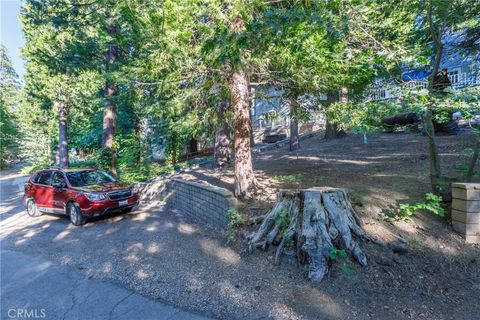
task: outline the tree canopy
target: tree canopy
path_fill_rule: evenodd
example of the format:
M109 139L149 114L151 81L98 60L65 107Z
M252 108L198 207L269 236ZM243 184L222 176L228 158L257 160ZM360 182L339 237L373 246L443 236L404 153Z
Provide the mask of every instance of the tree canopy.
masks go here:
M303 95L317 96L347 90L350 104L333 106L327 113L330 120L339 122L344 128L351 129L353 123L365 132L375 125L373 110L389 111L381 106L372 109L360 103L372 80L397 76L405 66L435 66L438 56L438 40L447 32L464 30L465 34L459 50L474 50L478 39L478 2L473 0L431 1L411 1L335 0L329 1L289 0L282 1L208 0L119 0L26 0L22 11L21 18L26 41L22 56L27 60L23 90L2 47L2 86L8 86L2 93L2 154L18 155L36 162L57 162L68 166L69 149L75 148L77 157L88 155L100 165L115 171L125 179L146 179L178 164L184 156L197 152L195 145L199 142L206 146L212 146L219 128L233 128L236 176L238 195L246 195L256 186L250 156L251 125L249 120L251 88L255 86L272 86L284 89L286 97L294 100ZM150 160L159 154L166 156L162 168ZM301 118L301 112L292 108L291 116ZM20 95L21 99L12 104L12 95ZM15 116L19 119L20 126L15 125ZM22 140L16 140L21 130Z

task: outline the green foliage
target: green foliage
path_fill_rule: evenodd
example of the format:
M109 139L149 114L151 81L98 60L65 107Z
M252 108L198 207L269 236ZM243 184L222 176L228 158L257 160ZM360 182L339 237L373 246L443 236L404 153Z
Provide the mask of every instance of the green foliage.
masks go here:
M18 129L17 121L15 115L8 110L2 98L0 98L0 168L4 168L6 165L6 160L14 158L18 153L19 127Z
M35 172L44 168L47 168L50 164L51 163L43 162L39 162L41 163L37 163L27 166L26 166L21 169L21 173L24 174L31 174Z
M338 249L334 247L333 247L329 249L329 257L331 260L335 260L338 258L346 258L347 256L347 254L345 250L343 249Z
M384 117L393 115L408 111L408 107L394 100L389 100L385 101L371 102L361 104L347 103L349 104L339 103L334 103L329 107L327 116L334 122L338 123L340 128L342 129L351 131L355 133L370 133L380 131L383 127L380 120Z
M69 167L72 168L90 168L97 167L97 161L93 160L85 160L87 161L70 162Z
M279 211L275 217L275 223L280 226L280 230L284 230L290 223L291 217L288 208L283 207L282 210Z
M227 226L223 232L228 244L234 243L236 239L235 240L234 228L241 226L245 224L245 220L244 219L238 212L233 209L229 208L226 213L225 217L227 224Z
M106 148L101 148L96 151L95 157L96 161L96 167L106 170L108 169L111 161L112 153L111 155L111 150Z
M425 196L425 200L426 201L412 204L401 204L396 212L391 212L387 213L386 218L389 220L393 220L410 221L415 214L420 211L429 212L440 217L444 217L445 212L443 207L441 206L442 198L441 196L438 196L432 193L427 193Z
M452 112L460 111L466 119L471 118L472 112L480 108L480 88L476 87L459 89L448 89L448 95L442 97L434 96L429 96L427 90L404 90L401 94L401 98L382 101L377 101L365 103L351 103L345 104L340 102L329 105L327 117L334 122L338 123L340 128L351 131L355 133L361 133L378 132L384 128L381 119L385 117L407 112L414 112L420 115L428 108L435 104L435 111L433 119L437 122L450 122Z
M349 267L345 265L341 265L340 268L341 271L346 274L350 275L354 273L355 273L355 269Z
M18 156L33 162L51 162L58 142L58 117L54 102L64 102L68 107L68 127L69 149L74 148L96 158L98 167L109 168L110 152L101 147L106 82L117 89L117 96L111 100L118 108L118 123L115 146L119 179L129 182L147 180L156 175L169 172L187 164L179 162L187 141L193 137L211 143L216 128L224 122L234 123L232 109L220 116L217 111L218 104L231 99L230 87L232 71L244 70L252 82L285 88L288 101L295 102L300 96L336 92L343 87L348 87L350 104L339 103L329 107L328 116L345 129L361 133L378 131L381 117L409 110L419 113L433 103L437 105L436 119L441 120L451 111L478 108L478 93L451 92L448 99L430 98L419 92L405 95L401 100L366 104L354 103L374 77L398 74L400 62L415 66L428 64L431 53L431 42L426 19L418 19L425 14L427 1L265 1L176 0L114 1L101 0L80 4L73 0L26 0L21 18L26 40L23 52L26 62L25 86L19 97L1 105L2 158ZM439 0L433 0L434 26L442 26L442 15L447 12L445 24L447 28L465 27L468 31L478 25L478 4L472 0L461 0L451 6ZM155 147L166 147L166 164L162 166L152 162L150 156ZM304 179L301 174L276 176L277 181L298 184ZM298 119L307 119L307 110L292 107L291 116ZM114 47L119 57L107 63L104 55ZM18 91L1 89L2 98ZM14 109L10 102L19 100ZM273 113L265 117L278 117Z
M15 158L19 153L18 143L21 139L21 135L17 117L14 112L17 108L20 95L20 86L18 76L13 68L12 64L8 56L5 48L2 43L0 46L0 169L6 167L6 161Z
M299 184L303 179L303 174L301 173L297 173L299 174L285 175L280 175L274 176L274 179L280 182L289 183L294 183Z
M343 249L339 249L337 248L333 247L329 249L329 257L332 261L339 260L344 260L348 257L347 252ZM349 275L354 273L356 269L353 269L347 266L345 260L339 267L342 272Z

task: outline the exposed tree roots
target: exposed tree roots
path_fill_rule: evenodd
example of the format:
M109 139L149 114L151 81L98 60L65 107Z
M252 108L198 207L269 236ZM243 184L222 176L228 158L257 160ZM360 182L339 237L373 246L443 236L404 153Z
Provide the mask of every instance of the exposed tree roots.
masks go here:
M279 197L273 208L266 215L258 230L250 236L249 241L250 252L258 248L265 250L271 245L276 245L274 263L279 264L283 253L295 254L299 265L308 265L308 278L316 282L322 280L328 271L332 249L342 249L353 256L362 266L367 266L367 259L357 242L353 238L352 234L360 238L368 239L364 232L359 226L357 222L356 214L348 199L345 189L326 188L314 188L297 191L283 191L279 193Z

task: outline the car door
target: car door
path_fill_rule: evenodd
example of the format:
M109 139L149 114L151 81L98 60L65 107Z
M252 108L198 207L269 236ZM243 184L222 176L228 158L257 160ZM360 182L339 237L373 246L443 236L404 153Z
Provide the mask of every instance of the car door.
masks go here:
M52 177L52 182L51 184L53 189L53 193L52 206L56 214L57 213L65 213L65 208L67 200L67 186L65 178L63 172L55 171Z
M53 201L52 203L53 195L53 189L51 186L51 182L52 172L53 171L49 170L39 172L34 184L35 184L35 190L34 199L37 206L40 210L50 212L53 210Z

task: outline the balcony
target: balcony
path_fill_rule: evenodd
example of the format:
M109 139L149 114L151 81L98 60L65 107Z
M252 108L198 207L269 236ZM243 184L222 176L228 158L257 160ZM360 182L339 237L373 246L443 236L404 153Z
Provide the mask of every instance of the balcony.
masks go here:
M428 85L428 79L422 79L420 80L415 80L399 83L395 83L391 81L387 84L379 85L367 90L363 100L363 102L378 101L392 99L401 97L402 92L406 90L418 90L427 89ZM467 73L449 72L448 76L454 89L459 89L474 86L480 86L480 73Z

